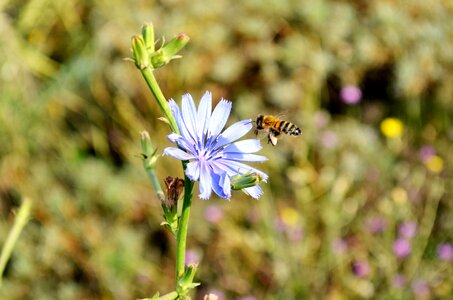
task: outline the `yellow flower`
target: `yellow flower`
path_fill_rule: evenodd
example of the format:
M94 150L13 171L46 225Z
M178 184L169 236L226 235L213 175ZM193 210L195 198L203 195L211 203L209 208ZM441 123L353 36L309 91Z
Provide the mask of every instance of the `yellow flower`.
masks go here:
M395 118L386 118L381 122L380 127L381 131L386 137L393 138L400 137L402 134L404 130L404 124L399 119Z
M299 213L294 209L290 207L286 207L281 210L281 219L285 225L289 226L293 226L297 224L299 220Z
M443 170L444 164L444 162L442 158L436 155L432 155L425 163L425 164L428 169L429 170L434 173L439 173Z
M407 202L408 197L407 193L405 189L400 187L396 187L391 191L391 195L393 199L397 204L401 204L401 205Z

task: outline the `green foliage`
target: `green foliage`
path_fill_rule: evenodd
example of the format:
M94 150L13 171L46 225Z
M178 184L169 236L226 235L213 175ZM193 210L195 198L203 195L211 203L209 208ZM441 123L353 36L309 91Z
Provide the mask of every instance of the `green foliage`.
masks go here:
M168 126L158 120L161 115L135 65L122 59L130 56L130 38L145 21L152 21L156 29L155 36L173 37L184 31L192 41L180 54L184 57L155 72L166 97L179 99L182 93L191 92L197 98L209 89L217 100L223 97L233 101L235 119L255 118L259 113L284 114L283 118L300 126L302 137L283 136L275 148L262 141L268 162L259 167L271 175L263 197L258 203L237 192L230 203L215 198L206 203L194 198L188 245L201 259L195 282L201 281L198 298L214 289L222 291L228 299L252 294L259 299L376 298L385 299L444 298L453 293L451 262L441 261L436 252L440 243L453 243L452 167L453 111L451 99L453 84L453 6L447 1L245 1L144 1L8 1L2 4L0 48L0 233L2 246L14 219L11 213L25 195L34 200L31 221L22 231L4 275L0 299L126 299L151 297L158 289L163 295L174 288L174 239L161 226L161 207L142 168L139 131L148 130L159 154L167 144ZM396 258L392 248L402 222L417 222L417 234L410 238L411 252L406 258ZM402 137L386 138L378 126L386 116L401 120L405 127ZM362 101L354 106L344 104L339 95L343 85L357 85L363 93ZM159 158L156 171L162 181L166 176L181 177L179 164L169 159ZM420 159L419 152L424 144L436 149L435 160ZM214 204L221 213L216 221L206 217ZM398 273L407 279L401 288L394 282ZM379 219L386 225L379 231L371 225ZM429 289L417 288L424 280Z

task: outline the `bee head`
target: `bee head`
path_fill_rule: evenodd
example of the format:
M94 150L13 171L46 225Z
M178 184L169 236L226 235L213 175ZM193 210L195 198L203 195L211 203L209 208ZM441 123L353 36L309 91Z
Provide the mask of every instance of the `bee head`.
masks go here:
M255 121L255 123L259 124L263 121L264 115L258 115Z

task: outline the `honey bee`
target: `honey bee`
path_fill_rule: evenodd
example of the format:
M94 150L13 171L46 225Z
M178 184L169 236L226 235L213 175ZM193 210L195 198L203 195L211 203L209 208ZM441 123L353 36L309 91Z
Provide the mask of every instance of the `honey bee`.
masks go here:
M275 116L269 115L259 115L256 119L256 128L254 133L257 135L260 130L268 129L268 143L270 143L275 147L277 143L277 138L282 132L289 135L293 135L297 136L301 134L301 130L294 124L287 121L281 120Z

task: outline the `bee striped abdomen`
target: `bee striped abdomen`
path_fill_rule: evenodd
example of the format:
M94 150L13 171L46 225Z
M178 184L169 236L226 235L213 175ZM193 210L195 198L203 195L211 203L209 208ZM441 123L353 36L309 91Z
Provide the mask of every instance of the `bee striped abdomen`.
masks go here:
M297 125L291 124L291 126L288 131L288 134L292 135L296 135L296 136L301 134L301 130L296 126Z
M294 124L287 121L281 121L281 125L280 123L278 127L279 131L280 131L286 134L293 135L300 135L301 132L299 128Z
M282 123L280 125L280 129L283 133L288 134L288 130L289 130L292 124L291 123L286 121L282 121Z

